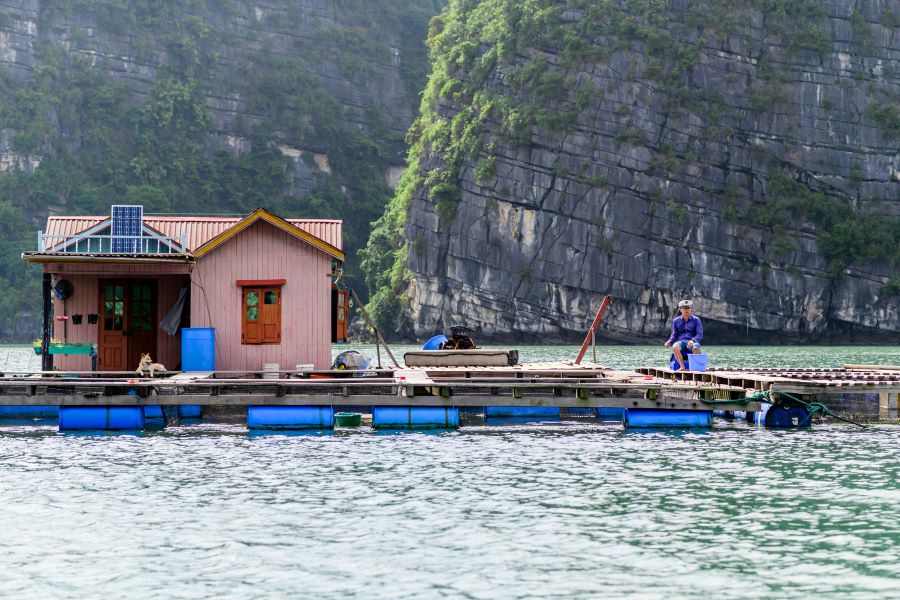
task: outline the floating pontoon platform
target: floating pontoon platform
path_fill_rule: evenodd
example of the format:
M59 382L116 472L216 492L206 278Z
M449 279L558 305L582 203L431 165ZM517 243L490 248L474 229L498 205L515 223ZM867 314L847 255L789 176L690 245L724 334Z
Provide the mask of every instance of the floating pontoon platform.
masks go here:
M0 376L0 406L52 406L67 407L220 406L243 407L265 406L390 407L557 407L567 409L617 409L665 411L759 411L762 406L754 394L759 391L777 391L808 397L821 393L878 393L886 404L900 392L900 370L878 369L714 369L703 372L681 371L648 367L630 371L566 362L547 362L513 366L446 366L364 371L236 372L170 373L163 377L134 379L134 373L46 372Z

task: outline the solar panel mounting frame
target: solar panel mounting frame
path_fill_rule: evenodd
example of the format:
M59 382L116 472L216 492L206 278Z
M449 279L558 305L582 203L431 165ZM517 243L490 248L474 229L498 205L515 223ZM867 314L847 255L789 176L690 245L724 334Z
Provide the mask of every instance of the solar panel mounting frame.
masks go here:
M142 248L143 205L111 205L111 244L110 248L112 253L140 253Z

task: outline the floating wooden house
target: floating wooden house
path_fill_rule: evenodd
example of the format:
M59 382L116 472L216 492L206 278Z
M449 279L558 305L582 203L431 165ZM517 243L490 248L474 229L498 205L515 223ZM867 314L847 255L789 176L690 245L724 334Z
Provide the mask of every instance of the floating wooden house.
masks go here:
M144 215L141 206L114 206L110 217L50 216L45 231L39 234L38 251L22 253L26 261L44 265L44 334L42 342L44 370L55 366L62 370L91 370L91 355L66 353L65 348L94 348L99 371L134 371L143 352L172 369L182 366L181 328L214 328L215 370L261 370L266 363L278 363L283 370L310 363L317 369L327 369L331 362L330 344L338 332L346 332L346 295L333 289L333 282L344 259L341 220L285 219L260 208L243 218Z

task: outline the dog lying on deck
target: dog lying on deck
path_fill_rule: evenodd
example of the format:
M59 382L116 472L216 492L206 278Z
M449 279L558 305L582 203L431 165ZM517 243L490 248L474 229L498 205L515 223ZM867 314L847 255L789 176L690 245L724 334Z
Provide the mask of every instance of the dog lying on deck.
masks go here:
M151 378L157 372L163 373L167 372L165 366L159 363L154 363L151 358L149 353L142 354L138 367L135 371L137 374L142 376L148 373Z

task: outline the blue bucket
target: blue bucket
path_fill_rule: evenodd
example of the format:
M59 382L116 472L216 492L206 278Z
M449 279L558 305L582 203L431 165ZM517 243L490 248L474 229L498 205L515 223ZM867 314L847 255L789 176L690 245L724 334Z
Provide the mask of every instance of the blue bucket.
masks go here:
M685 363L686 369L691 371L702 372L707 370L708 364L708 354L688 354L683 357ZM673 355L670 359L670 369L674 371L678 369L678 365Z

